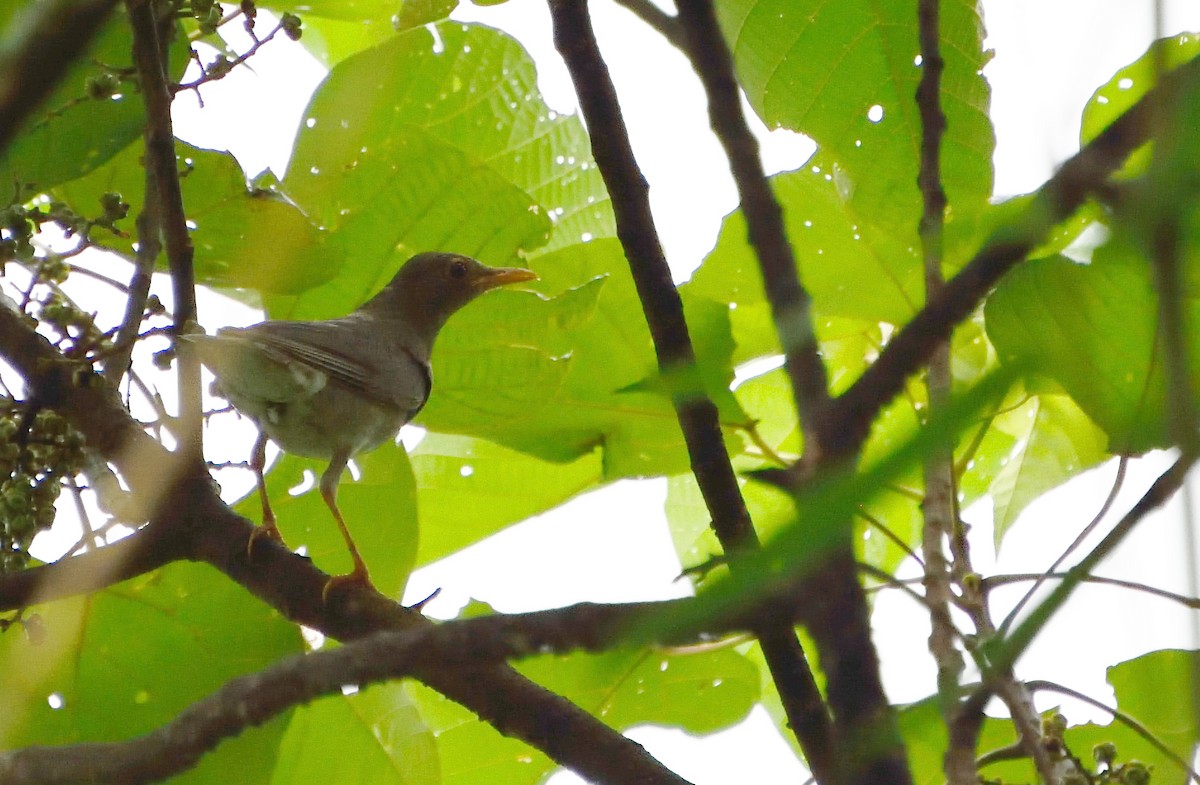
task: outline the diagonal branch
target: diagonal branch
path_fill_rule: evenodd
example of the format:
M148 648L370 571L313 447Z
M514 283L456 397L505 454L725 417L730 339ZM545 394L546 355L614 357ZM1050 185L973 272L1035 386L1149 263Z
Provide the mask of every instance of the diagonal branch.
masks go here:
M1166 96L1172 95L1168 87L1200 71L1200 59L1195 59L1164 76L1162 82L1071 158L1045 183L1015 223L993 235L971 261L885 346L879 357L848 390L834 401L833 409L843 443L838 449L851 451L851 447L862 444L878 411L901 391L907 378L925 365L938 344L948 338L954 326L967 318L1004 274L1034 250L1054 226L1073 214L1123 163L1130 153L1150 139L1154 118Z
M488 664L550 652L565 654L576 650L601 651L619 644L633 645L693 643L717 633L744 631L755 624L752 616L742 611L685 634L675 629L668 639L659 640L653 631L680 608L697 602L693 599L618 605L583 604L554 610L512 615L501 614L403 630L380 632L338 648L290 657L260 672L230 680L217 691L187 708L168 724L144 736L127 741L24 749L0 754L0 781L10 785L47 785L69 782L79 785L105 785L110 782L147 783L186 771L224 740L267 721L287 709L326 695L340 694L344 684L366 685L420 674L432 668L476 669ZM637 777L636 771L612 772L623 777Z
M679 18L668 13L660 8L651 0L616 0L617 4L625 8L636 16L644 23L652 28L678 49L684 50L684 32L681 27Z
M820 355L813 323L811 299L799 280L793 249L787 237L781 206L773 193L761 161L758 144L743 114L740 89L735 76L732 56L719 27L711 0L679 0L679 18L686 32L684 53L688 56L706 91L711 126L726 152L747 224L749 241L756 253L766 294L785 359L785 363L801 425L804 461L815 466L822 458L829 400L827 373Z

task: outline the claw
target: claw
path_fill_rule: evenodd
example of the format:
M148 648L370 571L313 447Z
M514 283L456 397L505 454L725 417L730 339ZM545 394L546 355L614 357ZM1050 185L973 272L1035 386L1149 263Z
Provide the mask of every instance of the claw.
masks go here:
M368 589L375 590L365 569L359 570L356 566L356 569L346 574L331 577L326 583L322 592L322 602L327 603L331 593L340 589L345 586L360 586Z

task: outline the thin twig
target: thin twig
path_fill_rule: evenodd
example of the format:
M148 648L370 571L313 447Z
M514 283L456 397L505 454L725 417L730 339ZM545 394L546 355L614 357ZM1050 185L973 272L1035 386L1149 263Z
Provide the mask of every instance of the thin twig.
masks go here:
M1159 477L1134 506L1101 541L1074 567L1070 569L1049 596L1041 603L1005 637L994 640L985 645L984 655L992 669L999 670L1011 669L1014 663L1025 651L1050 618L1066 601L1073 592L1149 513L1168 501L1179 489L1186 479L1188 471L1198 457L1194 454L1184 454L1165 472Z
M1127 726L1186 773L1189 779L1200 785L1200 776L1187 761L1177 755L1134 717L1074 689L1046 680L1032 680L1027 683L1028 688L1035 692L1052 692L1071 697L1108 713L1117 721Z
M925 492L922 508L924 522L922 540L925 596L932 626L928 645L937 668L937 685L940 709L947 726L951 725L959 709L960 680L966 664L956 642L959 635L949 612L955 600L951 587L951 571L943 546L958 523L952 442L943 442L930 451L923 464ZM918 4L918 31L922 73L915 96L921 122L921 137L918 184L924 207L918 229L922 248L926 301L934 299L945 286L942 271L945 209L947 202L942 183L940 157L946 122L940 103L941 78L945 63L940 53L940 0L920 0ZM943 413L950 402L951 384L949 339L941 341L931 354L926 381L930 417ZM977 779L973 749L949 745L942 763L949 785L973 785Z
M1063 564L1068 557L1100 524L1111 509L1123 485L1127 474L1128 456L1121 455L1118 460L1117 472L1109 492L1100 509L1067 547L1047 569L1043 575L1049 577ZM1006 634L1026 604L1030 601L1042 584L1041 580L1034 583L1008 613L999 628L999 634Z
M126 0L134 39L134 57L139 76L147 118L145 134L145 166L152 173L159 202L161 225L173 287L174 326L177 335L183 334L197 318L193 261L194 251L187 226L178 171L170 109L172 96L166 73L158 20L151 0ZM181 453L198 466L202 463L201 446L202 411L199 360L189 344L181 342L177 348L178 366L179 426L176 434Z
M132 354L145 314L155 263L162 247L161 238L162 223L157 178L149 167L144 172L144 196L143 207L136 221L138 244L133 273L127 291L126 310L111 351L111 355L104 365L104 374L108 382L117 387L129 366Z
M1084 583L1113 586L1128 589L1170 601L1191 609L1200 609L1200 598L1170 591L1134 581L1106 576L1088 575L1083 578ZM993 575L983 578L982 582L988 591L1000 586L1022 582L1037 582L1042 583L1047 580L1060 580L1065 578L1068 573L1062 572L1021 573Z

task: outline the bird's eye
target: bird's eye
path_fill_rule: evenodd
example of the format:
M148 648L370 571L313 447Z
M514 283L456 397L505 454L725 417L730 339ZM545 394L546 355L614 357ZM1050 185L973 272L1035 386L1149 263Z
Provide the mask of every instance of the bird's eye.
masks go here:
M450 276L456 279L460 279L466 276L468 268L466 263L462 261L455 261L450 265L449 270Z

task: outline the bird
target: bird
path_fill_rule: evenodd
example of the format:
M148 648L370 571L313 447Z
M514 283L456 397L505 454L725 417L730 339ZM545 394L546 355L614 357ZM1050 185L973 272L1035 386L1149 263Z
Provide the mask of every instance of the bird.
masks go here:
M351 573L329 579L323 595L344 582L371 585L368 570L337 505L338 483L351 458L394 440L401 427L413 419L426 403L432 389L431 354L438 332L453 314L479 295L500 286L537 280L534 272L518 267L489 267L470 257L454 253L426 252L411 257L380 292L347 316L323 321L265 321L243 328L220 328L215 335L192 334L184 337L215 378L213 390L260 429L249 460L262 506L262 525L255 530L247 546L251 554L258 537L270 537L282 542L265 487L266 442L270 438L283 452L329 461L319 483L320 492L344 539L354 564Z

